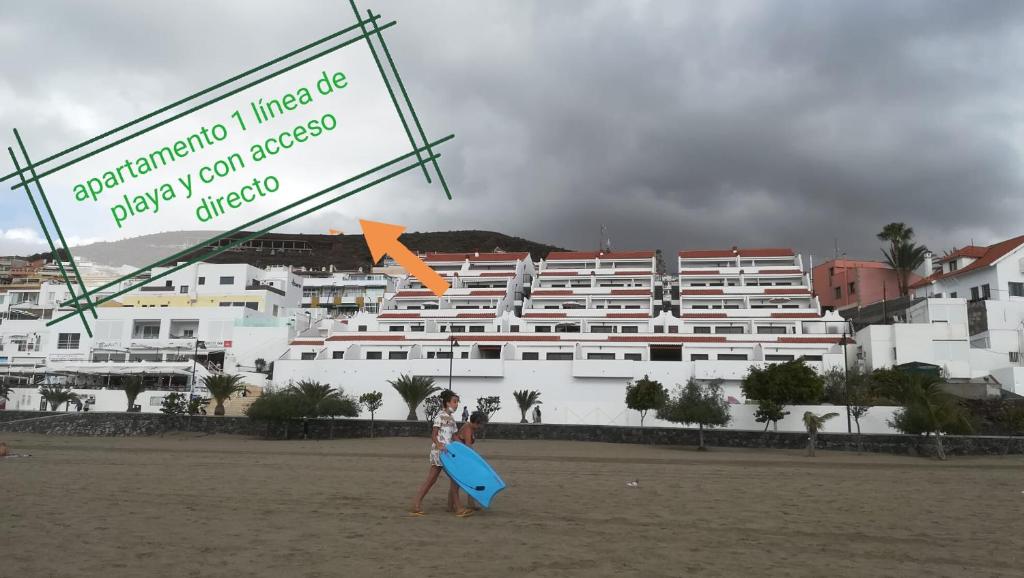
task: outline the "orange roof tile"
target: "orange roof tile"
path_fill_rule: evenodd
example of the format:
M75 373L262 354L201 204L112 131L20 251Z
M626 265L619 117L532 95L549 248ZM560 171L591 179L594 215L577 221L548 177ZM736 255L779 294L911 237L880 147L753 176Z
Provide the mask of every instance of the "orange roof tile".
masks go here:
M974 261L966 266L955 271L943 274L937 273L924 278L910 285L910 288L916 288L924 286L934 281L959 275L989 266L993 264L1002 257L1024 244L1024 234L986 247L984 253Z

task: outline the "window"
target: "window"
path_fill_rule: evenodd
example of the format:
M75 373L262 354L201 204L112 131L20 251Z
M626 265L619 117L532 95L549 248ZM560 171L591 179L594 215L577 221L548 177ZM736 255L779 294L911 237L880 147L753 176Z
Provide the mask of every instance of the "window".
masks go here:
M174 287L173 286L173 281L171 280L166 280L165 283L165 287L170 288Z
M483 326L479 326L475 325L473 326L469 326L469 332L484 332L485 327Z
M694 333L697 334L710 334L711 332L711 327L707 326L695 326L694 329Z
M668 333L679 333L679 326L674 325L670 325L668 328Z
M628 353L624 354L624 359L630 361L641 361L642 359L642 355L638 353Z
M80 346L80 333L60 333L58 336L58 342L57 349L78 349Z
M245 307L252 310L256 310L258 311L259 306L259 302L245 302Z
M991 299L991 294L990 287L988 284L984 284L981 286L982 294L982 299L986 300Z
M360 325L357 327L357 331L362 332L366 332L367 330L367 326L365 325Z
M1010 351L1012 352L1008 352L1009 357L1009 361L1012 363L1019 363L1020 361L1020 352L1016 352Z
M953 260L949 262L948 270L951 272L955 271L958 269L958 265L956 260Z
M231 302L219 302L219 306L222 307L231 307Z
M452 357L452 352L448 351L437 351L435 357L438 359L451 359Z
M950 294L950 298L957 298L958 296L957 292L951 292Z
M408 358L408 351L391 351L388 355L388 359L393 360L400 360Z
M1008 287L1009 296L1014 297L1024 297L1024 283L1020 282L1009 282Z
M823 359L821 355L804 355L806 356L802 356L805 361L814 362L821 362Z
M591 327L591 333L614 333L614 327L609 325L595 325Z
M615 360L615 354L613 353L587 353L587 360Z
M232 276L221 276L219 279L219 284L222 285L233 285L234 283L234 277Z
M451 332L465 332L466 329L464 325L452 325L451 328Z
M715 334L743 334L745 329L741 326L715 326Z
M336 351L332 352L332 359L343 359L344 357L344 351Z
M573 353L569 352L550 352L546 354L546 360L573 360Z
M745 354L718 354L717 359L720 360L740 360L744 361L748 359L748 356Z
M368 351L366 354L366 360L382 360L382 351Z
M539 360L539 352L523 352L521 359L524 360Z
M765 361L769 361L784 362L793 361L795 356L791 355L787 355L765 354Z
M510 325L510 332L519 332L520 328L519 329L519 325Z
M315 360L316 358L316 352L302 352L301 355L301 360Z
M535 326L534 331L539 333L544 332L542 333L547 333L551 332L551 327L549 326Z
M393 326L389 326L389 331L392 332L399 332L403 331L403 326L399 325L391 325Z
M469 352L467 351L463 352L461 352L460 357L462 359L468 359L469 357Z
M180 286L180 293L183 294L187 294L189 291L189 286L187 285L184 285Z
M205 278L204 276L200 276L199 278L198 276L198 285L205 285Z
M980 296L979 289L978 287L973 287L970 289L971 293L971 299L977 301L975 300L979 300Z
M839 299L841 298L841 287L835 287L834 290L834 298Z
M855 282L850 282L848 285L848 294L851 295L855 294Z
M690 356L690 360L693 361L702 361L709 360L709 355L707 354L691 354Z
M654 333L664 333L664 327L660 325L656 325L654 328Z
M410 331L415 332L424 332L426 328L422 325L415 325L410 327Z
M640 331L639 330L638 326L623 326L619 329L621 333L637 333Z
M787 334L787 328L783 326L757 326L757 334Z

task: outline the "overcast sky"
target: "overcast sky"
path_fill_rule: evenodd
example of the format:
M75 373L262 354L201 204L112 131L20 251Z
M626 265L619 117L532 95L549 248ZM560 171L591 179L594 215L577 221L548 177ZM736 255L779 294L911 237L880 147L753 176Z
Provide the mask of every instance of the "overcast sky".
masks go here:
M411 230L487 229L577 249L595 249L603 223L616 249L661 248L670 254L679 249L742 246L788 246L820 258L832 255L835 241L851 256L880 258L875 234L887 221L903 221L915 227L922 242L938 252L973 241L982 245L1024 233L1024 179L1020 168L1024 83L1024 2L841 2L575 1L363 0L359 3L399 22L388 34L390 47L430 136L454 133L441 162L456 199L447 202L439 190L410 174L299 222L291 230L323 234L329 227L356 233L358 217L404 224ZM10 127L19 127L37 158L79 141L354 22L346 1L285 5L279 2L9 2L0 11L0 144L11 145ZM0 184L0 253L43 250L41 235L23 192L11 190ZM120 237L109 230L61 220L72 242ZM4 149L3 174L11 169Z

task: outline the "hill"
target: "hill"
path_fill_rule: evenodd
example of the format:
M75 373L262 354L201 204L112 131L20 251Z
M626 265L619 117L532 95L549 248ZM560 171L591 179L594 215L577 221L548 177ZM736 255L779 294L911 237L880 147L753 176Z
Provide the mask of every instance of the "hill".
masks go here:
M273 265L293 265L298 267L317 268L333 266L341 270L370 269L371 257L362 235L330 235L271 233L256 238L241 247L230 249L205 261L217 263L232 263L245 262L258 267ZM141 267L217 234L209 231L187 231L152 234L119 241L95 243L72 248L78 258L109 266L127 265ZM464 230L440 232L420 232L403 234L400 240L414 252L488 252L498 249L508 252L524 251L530 253L534 259L544 258L550 251L561 251L565 249L491 231ZM47 253L30 256L27 258L50 257ZM245 232L232 235L232 239L247 236ZM193 251L189 256L201 254Z

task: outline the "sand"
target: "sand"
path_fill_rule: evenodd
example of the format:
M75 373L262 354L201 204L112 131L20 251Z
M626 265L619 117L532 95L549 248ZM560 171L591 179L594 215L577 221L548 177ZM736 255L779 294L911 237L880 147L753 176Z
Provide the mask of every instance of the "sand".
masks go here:
M3 433L13 453L31 453L32 458L0 459L0 576L634 576L1021 576L1024 569L1024 461L1020 458L955 458L945 463L919 458L821 452L814 460L792 451L712 450L584 443L482 440L478 446L510 485L489 511L463 520L444 513L445 486L436 487L425 503L427 517L406 518L406 510L427 469L427 440L396 439L278 442L227 436L176 435L159 438L72 438ZM638 489L625 484L639 478Z

